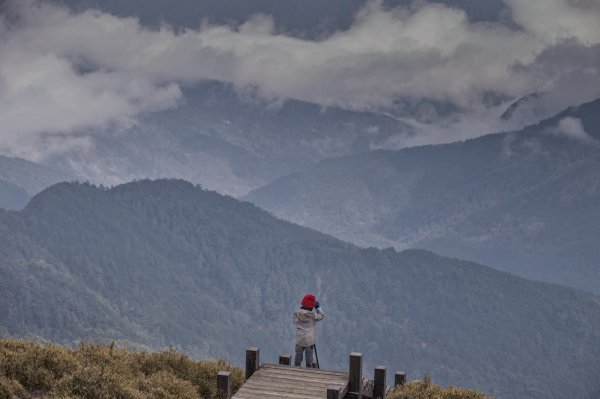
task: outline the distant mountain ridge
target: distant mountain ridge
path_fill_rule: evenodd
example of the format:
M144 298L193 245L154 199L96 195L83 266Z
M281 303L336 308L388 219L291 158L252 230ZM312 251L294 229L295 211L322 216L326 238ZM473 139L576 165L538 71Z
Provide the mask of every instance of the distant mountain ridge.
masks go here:
M410 148L396 151L380 151L324 161L304 172L289 175L254 191L245 198L283 218L361 245L426 248L443 254L477 261L531 278L569 285L600 293L600 139L600 100L567 109L554 117L518 131L494 134L463 142Z
M26 205L30 198L41 191L45 188L59 182L74 179L73 175L55 170L42 165L19 158L12 157L8 157L0 155L0 208L9 209L21 209Z
M276 361L277 356L294 348L291 315L303 293L315 292L325 309L326 319L319 325L319 356L324 368L345 368L349 351L364 352L367 371L379 364L405 369L411 378L420 378L427 369L439 383L469 386L503 398L595 398L600 391L599 364L600 301L597 297L569 288L533 282L469 262L440 257L429 252L361 249L320 233L275 218L251 204L203 190L183 181L139 181L106 190L85 184L61 183L38 194L22 212L0 211L0 332L13 336L39 336L62 342L94 339L115 340L126 345L158 347L172 345L195 356L226 357L241 363L245 346L260 346L263 361Z
M316 39L337 31L348 29L356 13L366 4L368 0L329 0L325 2L318 0L287 0L283 2L279 0L229 0L225 3L221 0L179 0L176 6L168 0L130 0L126 2L115 0L51 0L57 3L67 5L76 10L91 7L122 17L138 17L144 25L155 26L166 23L178 28L196 28L203 19L214 24L240 24L257 14L264 14L273 16L276 22L277 30L289 35ZM499 18L505 7L503 0L489 0L484 3L476 0L436 0L430 2L445 4L449 6L464 9L472 20L494 20ZM411 4L412 0L385 0L384 4L388 7Z
M85 151L73 150L47 159L45 163L57 169L69 170L81 180L110 186L145 178L180 178L222 193L238 197L279 177L305 168L324 158L369 151L372 146L382 145L390 138L408 136L413 132L408 125L388 116L367 112L355 112L332 108L325 109L315 104L292 100L279 104L271 104L253 97L251 93L238 92L233 85L212 81L184 88L184 101L176 108L143 116L135 127L123 132L103 131L92 135L90 146Z
M16 210L15 209L22 209L30 198L29 194L21 187L3 180L0 180L0 208Z

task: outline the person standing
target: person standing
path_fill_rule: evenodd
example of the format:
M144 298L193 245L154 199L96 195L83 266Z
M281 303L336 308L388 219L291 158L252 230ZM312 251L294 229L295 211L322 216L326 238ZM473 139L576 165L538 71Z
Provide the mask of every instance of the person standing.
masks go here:
M317 367L313 362L313 351L317 336L316 331L316 323L324 319L324 314L316 297L312 294L307 294L302 298L300 310L294 311L293 320L296 326L296 340L294 366L301 366L303 358L303 354L306 353L306 367Z

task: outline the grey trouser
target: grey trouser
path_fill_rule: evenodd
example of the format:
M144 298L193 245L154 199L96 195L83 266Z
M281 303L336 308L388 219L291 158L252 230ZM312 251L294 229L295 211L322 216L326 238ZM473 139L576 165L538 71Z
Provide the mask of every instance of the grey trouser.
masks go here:
M308 347L304 347L297 345L295 347L295 351L294 366L301 366L304 350L306 353L306 367L312 367L313 363L313 348L312 346Z

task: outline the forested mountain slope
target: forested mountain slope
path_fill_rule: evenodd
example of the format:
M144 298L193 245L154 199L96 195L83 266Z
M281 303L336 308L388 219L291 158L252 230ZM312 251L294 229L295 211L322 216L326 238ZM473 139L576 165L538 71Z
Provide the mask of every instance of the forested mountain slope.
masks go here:
M93 339L117 340L130 346L163 347L170 344L197 357L224 357L240 363L246 346L260 346L262 361L276 361L278 354L292 351L294 331L290 316L307 290L318 295L327 317L319 326L319 358L323 367L345 369L349 351L362 351L365 356L367 371L379 364L408 371L410 378L421 378L428 369L437 382L481 389L500 398L596 398L600 392L600 301L597 297L569 288L534 282L472 263L437 256L428 252L361 249L320 233L275 218L252 205L206 191L182 181L140 181L107 190L88 185L60 183L37 195L22 212L0 211L0 331L11 336L39 336L63 342Z
M600 293L600 119L600 100L567 109L552 118L518 131L490 135L458 143L409 148L397 151L378 151L366 154L323 161L305 172L289 175L251 193L247 199L283 218L361 245L393 246L398 249L420 247L448 255L480 262L531 278L570 285Z

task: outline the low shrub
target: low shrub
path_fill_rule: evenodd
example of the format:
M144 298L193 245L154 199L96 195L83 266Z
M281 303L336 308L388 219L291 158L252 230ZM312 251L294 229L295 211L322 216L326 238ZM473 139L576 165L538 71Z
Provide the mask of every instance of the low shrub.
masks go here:
M426 374L423 380L411 381L404 385L398 387L388 395L388 399L493 399L478 391L454 387L450 386L445 388L432 383L429 374Z
M241 369L234 367L223 361L194 361L183 354L171 349L159 352L132 352L116 348L112 345L82 344L75 350L52 344L45 346L22 340L1 339L0 344L0 399L60 397L64 398L99 399L111 398L128 399L156 398L165 399L213 399L218 397L216 389L216 376L218 371L232 371L232 386L235 392L243 383L244 377Z

